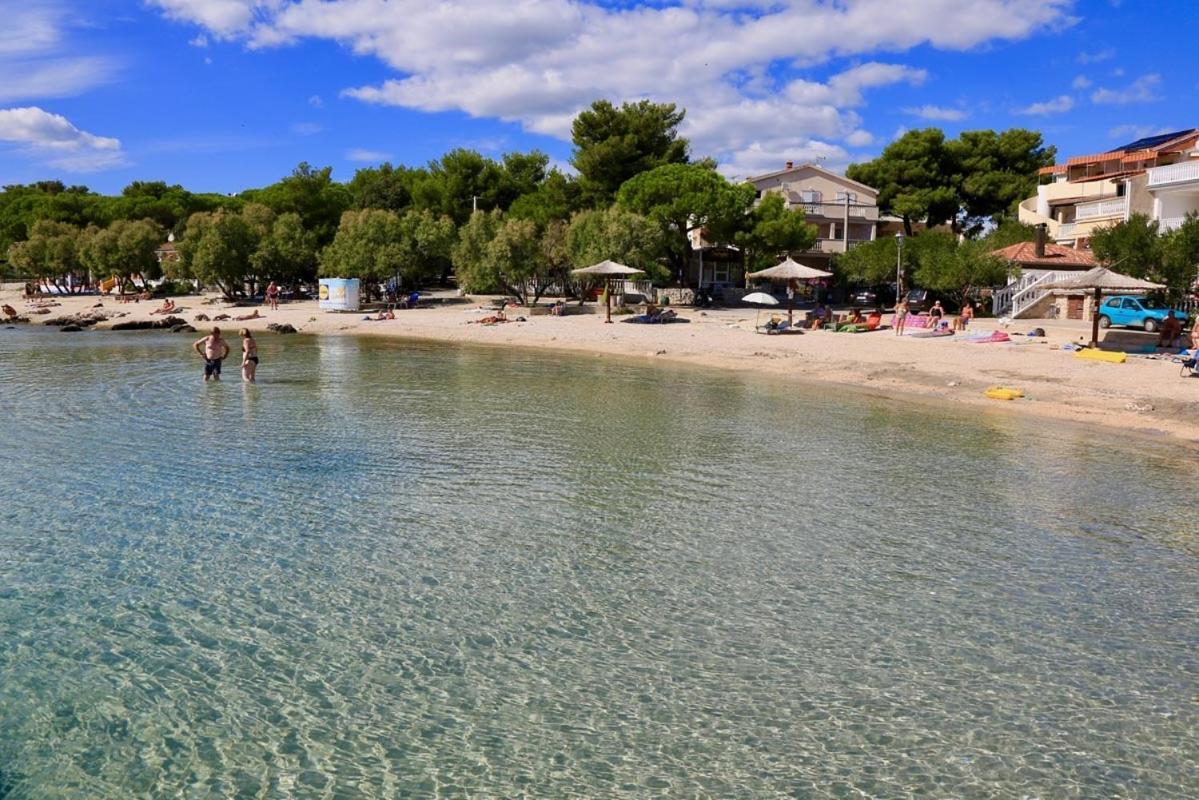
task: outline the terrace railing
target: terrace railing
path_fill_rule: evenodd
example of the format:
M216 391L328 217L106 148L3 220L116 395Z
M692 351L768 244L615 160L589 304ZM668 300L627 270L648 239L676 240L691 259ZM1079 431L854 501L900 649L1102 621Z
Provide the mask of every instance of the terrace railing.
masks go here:
M1128 197L1119 197L1076 204L1076 220L1081 221L1113 216L1125 216L1128 209Z
M1147 186L1151 188L1171 184L1192 181L1199 181L1199 160L1190 160L1182 163L1150 168L1147 171Z

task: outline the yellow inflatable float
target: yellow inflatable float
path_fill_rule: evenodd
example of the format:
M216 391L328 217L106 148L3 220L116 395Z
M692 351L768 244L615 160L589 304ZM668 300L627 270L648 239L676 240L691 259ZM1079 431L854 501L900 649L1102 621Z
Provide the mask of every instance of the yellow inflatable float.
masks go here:
M1085 349L1076 350L1074 354L1076 358L1121 364L1127 362L1127 353L1116 351L1105 351L1092 348L1083 348Z
M992 387L984 390L984 395L992 399L1011 400L1024 397L1024 393L1022 389L1009 387Z

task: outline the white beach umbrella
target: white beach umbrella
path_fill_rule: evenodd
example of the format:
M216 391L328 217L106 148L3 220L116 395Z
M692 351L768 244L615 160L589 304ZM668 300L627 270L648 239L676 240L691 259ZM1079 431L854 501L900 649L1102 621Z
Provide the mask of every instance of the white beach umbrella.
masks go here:
M747 274L747 279L761 279L790 284L794 282L831 277L832 273L814 268L795 261L788 256L784 261L773 267ZM788 322L792 321L792 314L794 303L794 291L789 293L788 314Z
M755 292L742 297L743 302L759 305L764 305L775 306L779 305L779 301L771 295L763 292Z
M588 267L572 270L572 274L587 277L595 277L602 278L605 283L607 303L606 322L611 323L611 292L608 283L611 279L618 277L624 278L633 275L643 273L643 270L633 268L610 260L606 260Z

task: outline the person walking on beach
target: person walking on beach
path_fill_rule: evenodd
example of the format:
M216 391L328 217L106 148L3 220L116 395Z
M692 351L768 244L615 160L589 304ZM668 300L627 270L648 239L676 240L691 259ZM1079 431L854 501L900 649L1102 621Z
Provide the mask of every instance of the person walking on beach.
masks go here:
M897 336L904 334L906 319L909 312L909 308L905 298L901 298L897 303L895 307L895 330Z
M275 281L271 281L267 287L264 294L265 299L271 310L278 310L278 302L280 290Z
M210 380L220 382L221 363L229 354L230 350L228 345L221 336L220 327L213 327L210 335L196 341L192 347L205 359L204 374L204 380L206 383Z
M242 362L242 375L245 382L252 383L256 382L256 370L259 360L256 342L248 328L242 328L239 333L242 338L243 357Z

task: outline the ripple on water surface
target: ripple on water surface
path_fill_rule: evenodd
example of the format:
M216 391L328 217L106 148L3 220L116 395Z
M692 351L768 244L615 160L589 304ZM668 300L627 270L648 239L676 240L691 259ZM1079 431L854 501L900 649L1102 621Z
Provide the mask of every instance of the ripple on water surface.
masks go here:
M1116 440L1094 447L1096 433L1005 416L938 414L897 403L706 373L421 344L330 339L264 338L261 386L203 386L186 340L158 334L64 336L5 330L0 338L0 450L12 454L0 480L0 798L525 796L530 797L1191 797L1196 784L1199 517L1192 501L1199 481L1170 448Z

